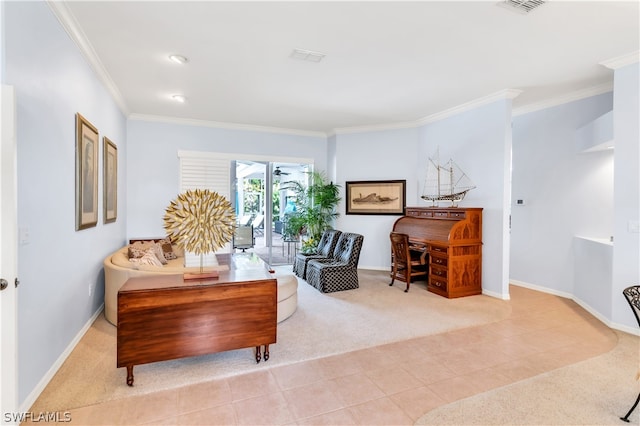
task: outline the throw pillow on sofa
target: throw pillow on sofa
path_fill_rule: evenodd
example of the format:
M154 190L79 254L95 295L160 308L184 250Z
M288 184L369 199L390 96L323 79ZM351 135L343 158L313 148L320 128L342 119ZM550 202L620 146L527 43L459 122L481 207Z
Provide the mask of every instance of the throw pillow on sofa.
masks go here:
M141 258L133 258L129 259L130 262L135 264L157 266L162 267L163 265L161 261L158 258L153 248L149 248Z
M158 244L162 247L163 254L166 260L170 260L177 259L177 255L174 251L174 249L169 238L166 238L159 241L158 240Z
M128 247L128 255L129 259L136 258L141 258L149 248L151 248L155 243L151 241L146 242L142 242L138 241L139 242L135 242Z
M164 255L162 247L159 243L149 242L137 242L128 247L128 255L129 259L139 259L143 257L148 251L152 251L157 258L161 265L167 264L167 260Z

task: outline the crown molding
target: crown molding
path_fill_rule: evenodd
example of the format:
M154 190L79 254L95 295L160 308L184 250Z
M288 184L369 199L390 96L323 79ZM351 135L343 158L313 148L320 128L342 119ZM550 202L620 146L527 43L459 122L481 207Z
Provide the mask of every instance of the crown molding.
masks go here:
M631 64L640 62L640 51L636 51L627 54L606 60L599 63L599 64L611 69L617 69Z
M187 119L172 117L132 113L128 115L128 119L138 121L159 122L163 123L203 127L250 131L293 135L326 138L327 134L325 132L313 131L263 126L231 123L192 119Z
M327 136L333 136L343 134L349 134L393 130L412 128L418 127L420 125L415 121L411 121L407 122L401 122L385 124L362 126L357 126L340 128L336 128Z
M78 47L99 79L105 86L110 93L123 114L126 116L129 112L127 105L119 90L109 75L92 46L75 18L64 1L46 0L46 2L64 29L71 39Z
M443 111L414 121L406 122L402 122L384 125L362 126L357 127L339 128L335 129L329 136L341 134L359 133L368 132L390 130L413 128L426 124L442 120L450 117L502 99L513 99L523 92L521 90L513 89L505 89L500 91L471 101Z
M564 104L586 98L613 91L613 81L572 92L567 94L540 102L527 105L514 109L512 115L517 116L536 111Z
M505 89L500 91L471 101L443 111L435 114L430 115L418 121L418 125L426 124L442 120L450 117L479 107L502 99L513 99L522 93L522 90L512 89Z

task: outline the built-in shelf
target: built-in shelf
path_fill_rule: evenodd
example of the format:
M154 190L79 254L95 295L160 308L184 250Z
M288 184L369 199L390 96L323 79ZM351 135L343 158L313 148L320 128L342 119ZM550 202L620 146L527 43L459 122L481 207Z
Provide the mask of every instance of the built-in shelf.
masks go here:
M583 236L576 236L576 238L597 243L602 244L613 246L613 242L611 238L612 237L606 238L602 238Z
M577 152L590 152L609 149L612 149L614 145L613 118L613 111L610 111L575 131L575 143Z

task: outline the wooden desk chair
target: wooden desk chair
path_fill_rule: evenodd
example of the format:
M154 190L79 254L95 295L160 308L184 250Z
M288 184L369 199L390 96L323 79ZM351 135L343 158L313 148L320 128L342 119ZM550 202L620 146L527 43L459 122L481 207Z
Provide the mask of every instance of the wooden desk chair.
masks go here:
M623 290L623 294L630 306L640 327L640 285L627 287ZM640 393L635 402L625 416L620 418L622 420L629 423L629 417L640 402ZM640 381L640 369L636 377Z
M422 253L411 250L408 235L403 233L391 232L390 235L392 254L392 260L391 283L388 285L392 287L396 278L407 283L405 292L408 292L412 279L420 277L426 277L428 273L426 262L426 250Z

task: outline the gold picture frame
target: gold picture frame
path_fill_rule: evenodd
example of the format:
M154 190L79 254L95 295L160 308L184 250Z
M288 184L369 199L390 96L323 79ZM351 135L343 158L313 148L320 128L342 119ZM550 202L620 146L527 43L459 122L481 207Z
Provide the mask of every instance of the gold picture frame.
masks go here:
M103 137L103 199L104 223L111 223L116 221L117 217L117 166L118 162L117 151L117 147L108 137Z
M384 180L380 181L346 181L346 215L404 215L406 206L406 180Z
M77 112L76 117L76 230L80 230L96 226L98 219L98 165L99 145L98 130L85 118Z

